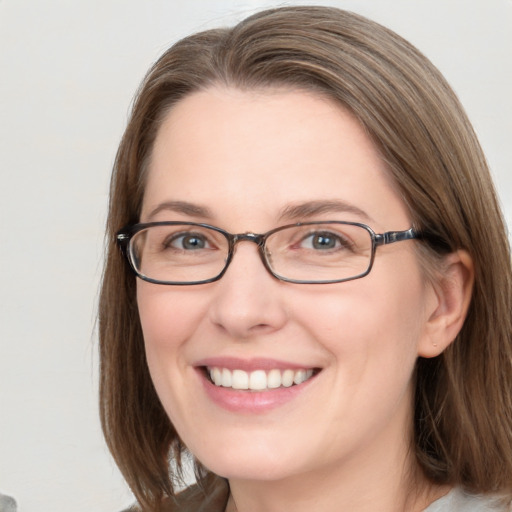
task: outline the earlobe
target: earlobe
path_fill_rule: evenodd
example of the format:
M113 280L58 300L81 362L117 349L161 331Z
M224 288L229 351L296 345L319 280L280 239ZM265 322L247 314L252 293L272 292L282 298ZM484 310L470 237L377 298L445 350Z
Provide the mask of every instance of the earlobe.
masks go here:
M431 285L432 298L429 302L424 332L419 342L418 355L427 358L435 357L442 353L455 339L465 320L471 300L474 278L474 267L472 259L467 251L460 250L446 256L443 263L443 267L439 273L436 282Z

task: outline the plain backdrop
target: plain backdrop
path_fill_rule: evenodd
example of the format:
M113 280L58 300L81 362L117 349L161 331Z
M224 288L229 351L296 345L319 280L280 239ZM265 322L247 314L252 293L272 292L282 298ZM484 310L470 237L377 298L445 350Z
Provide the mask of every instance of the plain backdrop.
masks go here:
M193 0L0 0L0 447L0 491L16 497L20 512L117 512L132 499L106 449L100 431L97 409L96 305L102 265L103 236L110 170L134 92L149 65L173 42L190 32L232 23L261 8L279 4L263 1ZM463 102L485 149L508 221L512 226L512 0L340 0L324 2L294 2L329 4L361 13L394 29L419 47L444 73Z

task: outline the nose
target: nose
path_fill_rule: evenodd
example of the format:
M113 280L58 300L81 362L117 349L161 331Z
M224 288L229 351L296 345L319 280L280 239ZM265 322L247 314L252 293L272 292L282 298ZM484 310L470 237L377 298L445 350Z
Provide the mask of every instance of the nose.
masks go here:
M287 283L279 281L269 274L263 264L255 244L242 241L237 244L235 253L231 262L222 279L214 283L215 291L210 308L210 319L217 327L236 339L246 339L252 336L271 333L282 328L288 319L282 293L282 289Z

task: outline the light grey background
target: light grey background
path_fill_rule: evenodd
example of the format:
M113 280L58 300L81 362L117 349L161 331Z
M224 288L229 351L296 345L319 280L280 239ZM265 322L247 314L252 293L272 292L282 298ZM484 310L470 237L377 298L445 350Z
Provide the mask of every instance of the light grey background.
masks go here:
M265 1L185 0L0 0L0 475L0 490L16 497L20 512L115 512L132 500L104 445L100 431L96 404L97 380L95 312L102 263L103 235L110 169L134 91L147 68L170 43L192 31L229 24L262 7L278 4ZM459 94L479 135L494 174L509 225L512 225L512 0L341 0L326 2L294 2L330 4L361 13L383 23L412 41L437 64Z

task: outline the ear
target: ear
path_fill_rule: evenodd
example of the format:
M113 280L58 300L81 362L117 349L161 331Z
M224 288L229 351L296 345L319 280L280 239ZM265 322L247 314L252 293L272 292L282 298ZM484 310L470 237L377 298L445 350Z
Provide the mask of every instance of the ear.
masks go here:
M463 325L471 300L474 278L474 266L471 256L463 249L450 254L444 258L442 268L434 283L430 284L430 296L427 301L426 322L424 332L418 344L418 355L427 358L431 358L439 355L453 342Z

